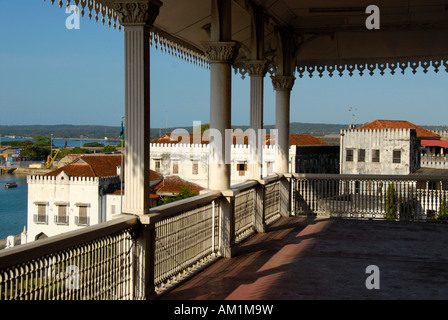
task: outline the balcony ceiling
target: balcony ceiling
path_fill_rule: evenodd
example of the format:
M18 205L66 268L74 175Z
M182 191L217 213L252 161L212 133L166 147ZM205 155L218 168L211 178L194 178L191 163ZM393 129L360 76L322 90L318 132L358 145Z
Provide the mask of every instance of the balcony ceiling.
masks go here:
M233 39L243 45L237 60L242 61L250 58L251 24L251 5L255 4L264 8L266 15L264 46L266 58L275 65L277 46L276 30L287 30L293 33L298 48L295 54L296 66L324 66L379 62L424 60L428 61L435 57L442 60L446 64L448 56L448 0L321 0L232 0L232 25ZM153 29L168 46L174 44L203 57L203 43L209 40L209 29L211 21L211 0L162 0L163 3ZM380 30L368 30L365 25L366 19L371 15L365 12L367 7L374 3L380 10ZM109 7L116 0L95 0Z
M448 0L383 0L379 1L361 0L322 1L308 0L254 0L253 3L263 7L269 17L266 24L265 35L265 48L267 57L276 50L275 29L283 29L293 31L298 45L297 65L308 64L323 65L353 61L353 63L365 60L367 62L377 59L402 59L418 57L448 56ZM155 24L156 28L185 43L189 44L198 50L202 50L202 43L209 40L207 30L211 21L210 10L210 0L164 0ZM242 43L245 50L241 50L239 59L243 60L247 58L250 45L250 11L248 5L249 1L237 0L233 2L232 23L233 39ZM365 25L366 20L370 15L365 12L367 7L374 2L380 8L380 30L368 30Z

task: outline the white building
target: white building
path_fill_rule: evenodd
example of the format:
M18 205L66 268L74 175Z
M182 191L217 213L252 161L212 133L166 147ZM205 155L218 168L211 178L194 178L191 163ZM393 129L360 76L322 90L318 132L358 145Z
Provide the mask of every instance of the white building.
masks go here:
M28 176L28 201L27 242L63 233L99 223L112 219L113 214L121 213L117 199L108 208L107 195L120 188L120 178L119 174L121 162L121 155L84 155L71 163L42 176Z
M378 174L405 175L413 173L420 168L421 150L422 148L420 142L423 136L428 133L432 135L432 133L425 129L404 121L376 120L357 129L341 130L340 154L341 174Z
M208 144L180 144L158 143L151 143L150 148L151 168L165 176L173 175L177 175L183 179L197 184L204 188L208 188L209 168L209 157L210 149ZM240 144L231 146L231 185L246 181L249 177L248 165L249 163L249 149L247 145ZM275 172L275 146L265 146L263 149L263 169L262 167L263 176L267 176ZM291 148L290 153L291 158L290 165L294 166L295 148Z

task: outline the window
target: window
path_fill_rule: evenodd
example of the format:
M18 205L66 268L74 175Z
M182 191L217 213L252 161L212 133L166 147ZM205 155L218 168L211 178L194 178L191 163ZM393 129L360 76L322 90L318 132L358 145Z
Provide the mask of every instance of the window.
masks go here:
M380 162L380 150L376 149L373 149L372 152L372 162Z
M57 205L58 207L58 213L56 217L55 215L55 223L57 224L61 224L68 225L67 206L68 205Z
M266 174L269 175L273 173L273 163L272 161L268 161L267 163L266 161Z
M46 224L48 223L47 216L47 205L45 204L37 204L37 215L35 215L34 220L35 223L42 224Z
M365 149L359 149L358 152L358 162L365 162Z
M161 170L161 161L159 160L155 160L155 170L156 172L160 172Z
M87 212L87 206L79 206L79 210L78 214L77 225L86 226L84 225L89 225L89 220ZM112 211L115 211L115 208L113 208L114 210ZM114 205L113 207L115 207Z
M399 150L394 150L393 153L393 163L401 163L401 151Z
M353 151L355 150L351 149L346 149L346 161L348 162L352 162L353 160Z
M246 171L247 171L247 163L245 162L241 163L237 163L237 171L239 171L239 175L242 176L244 176Z
M198 161L193 161L192 164L192 173L193 175L197 175L198 173Z
M174 174L178 174L179 172L179 166L178 161L173 161L172 173Z

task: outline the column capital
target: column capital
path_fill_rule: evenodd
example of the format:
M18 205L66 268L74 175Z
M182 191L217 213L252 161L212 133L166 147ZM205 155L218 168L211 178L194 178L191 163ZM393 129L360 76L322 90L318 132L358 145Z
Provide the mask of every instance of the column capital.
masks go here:
M259 76L264 77L266 74L268 69L268 65L266 61L264 60L250 60L245 63L245 67L249 74L249 76Z
M293 76L273 76L271 77L273 85L273 86L276 91L289 91L291 90L293 86L295 81L295 77Z
M226 42L204 42L203 45L205 49L205 54L208 58L210 63L214 62L233 63L238 54L239 48L240 48L240 44L234 41L230 41Z
M140 25L145 25L152 26L155 20L159 13L159 10L162 5L162 2L158 0L120 0L113 3L113 8L117 13L118 18L121 25L125 26Z

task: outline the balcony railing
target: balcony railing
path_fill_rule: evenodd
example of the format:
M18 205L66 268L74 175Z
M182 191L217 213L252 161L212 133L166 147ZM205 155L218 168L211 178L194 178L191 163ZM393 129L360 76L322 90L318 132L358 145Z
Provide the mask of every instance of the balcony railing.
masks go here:
M89 226L90 224L90 218L85 216L75 216L75 225L80 226Z
M0 300L13 299L35 300L58 299L129 299L133 297L133 269L134 255L132 254L134 241L133 236L138 219L132 216L126 217L59 236L51 237L0 251Z
M280 216L282 210L280 189L284 186L289 197L289 181L281 176L273 176L259 181L250 181L234 186L226 192L211 192L151 209L148 215L141 216L125 215L121 218L79 230L16 247L0 251L0 300L7 299L147 299L166 291L219 258L232 256L234 245L255 232L263 232L266 225ZM288 214L287 207L283 207L284 214Z
M267 225L282 216L297 215L366 219L408 220L417 221L440 221L448 215L447 200L447 177L423 176L374 176L295 174L276 175L259 180L252 180L233 186L231 190L220 192L211 192L151 209L149 214L141 216L125 215L109 222L88 227L62 235L45 239L0 251L0 299L149 299L165 292L221 257L230 257L234 255L237 244L256 232L264 232Z
M60 225L68 225L69 223L69 217L66 215L55 215L54 218L54 223Z
M45 215L41 214L34 214L33 217L33 222L37 224L48 224L48 217L45 213Z
M298 215L312 215L364 219L379 219L409 221L441 221L446 220L448 195L448 177L440 176L407 175L403 176L396 175L392 176L378 175L328 175L294 174L292 180L293 212Z

